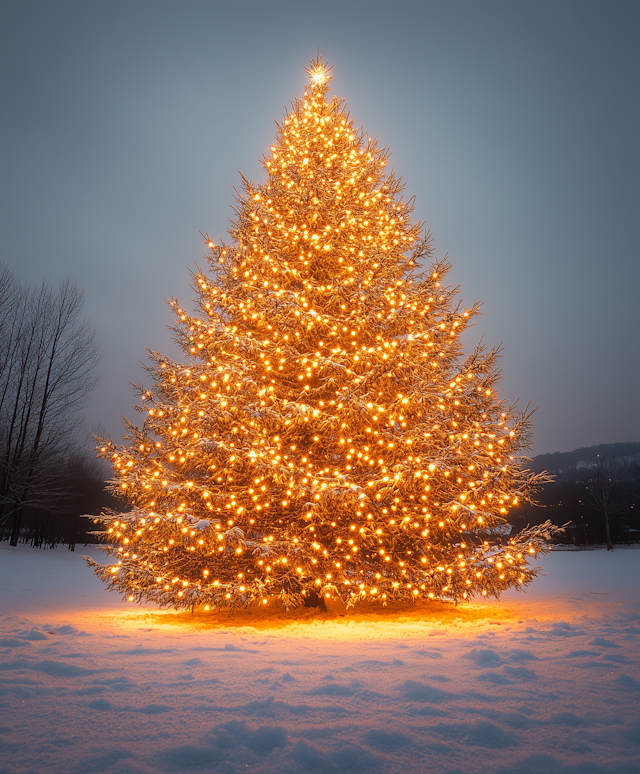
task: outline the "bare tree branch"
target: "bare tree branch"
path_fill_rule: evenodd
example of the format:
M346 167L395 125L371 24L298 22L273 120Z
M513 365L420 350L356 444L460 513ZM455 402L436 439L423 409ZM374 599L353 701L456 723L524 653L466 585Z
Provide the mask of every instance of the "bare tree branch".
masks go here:
M82 427L77 414L84 408L97 380L95 370L101 356L90 323L81 317L84 302L83 293L71 278L65 278L56 290L47 280L36 288L23 285L5 265L0 264L0 525L12 519L10 544L17 545L22 516L27 506L48 510L57 507L67 494L68 481L58 474L77 454L84 441Z

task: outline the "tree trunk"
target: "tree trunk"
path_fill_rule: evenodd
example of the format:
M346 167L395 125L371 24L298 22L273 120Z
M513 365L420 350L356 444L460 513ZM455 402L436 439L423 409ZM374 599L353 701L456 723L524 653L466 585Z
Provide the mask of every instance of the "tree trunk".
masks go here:
M12 527L10 541L10 546L17 546L20 533L21 520L22 516L22 509L15 509L13 516Z
M606 505L603 510L604 512L605 526L606 536L607 550L609 551L614 549L612 544L610 532L609 515Z
M610 493L605 486L604 481L601 482L602 504L602 511L604 516L605 526L606 542L608 551L613 550L610 532L610 527L609 514L608 501Z
M69 539L68 550L75 551L75 547L76 543L80 516L76 514L73 519L70 536Z

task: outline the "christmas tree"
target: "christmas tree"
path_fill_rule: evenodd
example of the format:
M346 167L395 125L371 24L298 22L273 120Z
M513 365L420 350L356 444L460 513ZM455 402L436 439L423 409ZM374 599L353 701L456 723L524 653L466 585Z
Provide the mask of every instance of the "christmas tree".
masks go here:
M284 117L264 164L267 182L255 185L244 179L228 244L207 241L210 273L193 273L198 311L191 315L174 300L177 339L185 354L184 364L150 352L152 388L139 387L142 427L128 424L123 445L102 441L101 452L115 468L114 489L131 504L131 511L103 514L104 534L115 563L104 567L91 561L101 579L133 601L151 600L175 608L238 606L279 596L288 607L316 595L335 595L349 604L364 600L468 599L477 594L498 596L504 589L529 583L538 572L526 562L546 548L553 528L546 524L509 537L505 519L510 507L531 497L541 480L524 469L521 453L530 440L531 416L499 401L496 391L496 351L478 348L465 358L460 339L479 307L466 309L456 302L456 290L443 284L449 265L434 258L430 237L411 218L412 202L402 199L402 182L387 170L388 153L356 131L342 101L326 97L330 67L312 59L306 91Z

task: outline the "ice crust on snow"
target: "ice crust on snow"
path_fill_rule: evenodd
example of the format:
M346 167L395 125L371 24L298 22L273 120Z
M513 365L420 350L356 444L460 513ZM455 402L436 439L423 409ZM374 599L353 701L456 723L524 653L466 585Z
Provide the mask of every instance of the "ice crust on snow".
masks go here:
M342 614L306 609L287 614L280 610L194 615L127 603L108 593L77 555L63 548L46 551L0 545L0 774L170 774L174 772L262 772L269 774L320 772L385 772L456 774L637 774L640 770L640 550L554 552L543 560L545 574L524 593L508 592L501 601L458 606L429 602L416 607L371 608Z

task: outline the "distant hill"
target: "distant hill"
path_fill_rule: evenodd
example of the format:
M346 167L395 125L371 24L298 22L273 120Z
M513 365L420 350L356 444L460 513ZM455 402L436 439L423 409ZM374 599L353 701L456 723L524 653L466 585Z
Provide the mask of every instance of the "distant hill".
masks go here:
M510 510L508 520L516 532L529 524L541 524L548 520L557 526L566 527L557 540L561 543L580 549L607 545L610 549L614 545L640 543L640 442L595 445L566 452L558 452L535 456L528 466L536 473L547 471L552 479L545 483L535 495L534 502L520 503Z
M612 460L629 461L640 458L640 442L629 442L627 443L601 444L577 449L570 452L561 452L549 453L535 456L528 467L535 472L547 471L553 473L577 467L587 467L596 462L598 457Z

